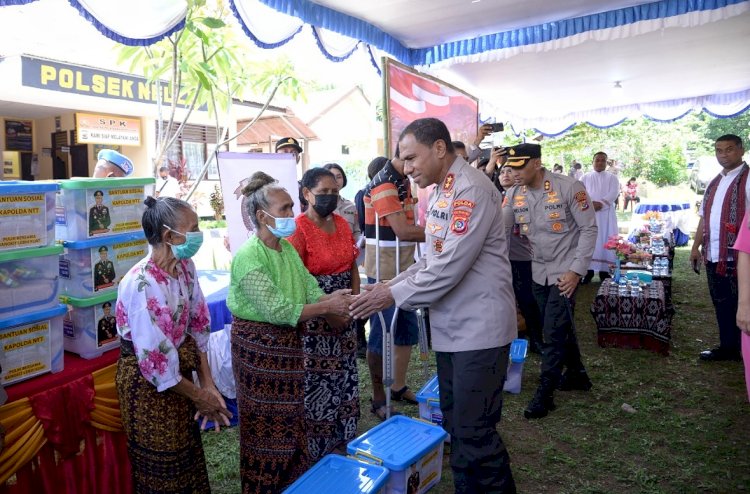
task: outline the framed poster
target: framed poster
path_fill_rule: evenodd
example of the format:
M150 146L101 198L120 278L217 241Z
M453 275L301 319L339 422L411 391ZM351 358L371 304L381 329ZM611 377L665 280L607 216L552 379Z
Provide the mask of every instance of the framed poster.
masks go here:
M20 157L20 153L13 151L3 151L3 164L2 177L5 179L21 179Z
M33 151L33 122L24 120L9 120L5 119L5 149L9 151L24 151L29 152Z
M241 191L255 172L262 171L274 178L288 191L295 203L293 208L295 216L300 213L298 197L298 188L296 172L296 163L291 153L270 154L264 153L253 153L219 152L218 157L218 166L231 253L234 255L242 244L247 240L254 231L254 227L247 213L247 200Z

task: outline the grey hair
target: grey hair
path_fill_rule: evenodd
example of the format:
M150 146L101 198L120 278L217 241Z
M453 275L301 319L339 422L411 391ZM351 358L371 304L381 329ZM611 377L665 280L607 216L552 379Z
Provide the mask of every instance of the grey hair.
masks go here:
M274 178L263 172L258 171L251 176L247 185L243 188L242 192L246 199L246 211L249 217L256 229L260 228L256 215L258 210L267 210L270 206L268 199L269 192L280 191L286 191Z
M190 204L182 200L170 197L162 197L156 198L149 196L144 201L146 208L142 217L142 226L147 240L149 244L154 246L159 245L162 241L163 227L168 226L174 228L184 210L190 211L194 211Z

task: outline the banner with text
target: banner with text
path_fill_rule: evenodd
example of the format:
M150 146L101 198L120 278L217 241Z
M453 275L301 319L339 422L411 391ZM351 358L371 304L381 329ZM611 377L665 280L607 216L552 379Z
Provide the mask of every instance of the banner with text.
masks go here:
M141 146L141 122L140 118L118 116L101 114L75 113L76 120L77 142L82 144L84 143L125 146Z

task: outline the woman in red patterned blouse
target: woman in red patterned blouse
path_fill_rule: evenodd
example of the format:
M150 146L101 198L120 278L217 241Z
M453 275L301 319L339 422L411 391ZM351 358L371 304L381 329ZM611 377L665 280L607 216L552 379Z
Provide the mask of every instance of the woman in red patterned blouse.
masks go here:
M304 323L303 343L305 355L305 409L308 428L307 434L310 457L313 463L346 443L356 435L359 416L359 395L356 356L357 345L356 324L350 319L330 317L316 318ZM297 251L308 270L318 281L321 288L327 293L340 289L351 289L353 294L359 294L360 280L356 262L358 252L352 232L346 220L334 212L337 206L339 190L332 172L321 168L312 168L305 173L301 182L302 193L309 206L305 212L296 217L297 231L288 239Z

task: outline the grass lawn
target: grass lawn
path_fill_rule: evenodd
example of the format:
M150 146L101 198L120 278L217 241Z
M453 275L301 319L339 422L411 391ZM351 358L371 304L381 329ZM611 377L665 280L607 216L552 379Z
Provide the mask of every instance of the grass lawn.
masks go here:
M673 292L676 314L673 322L671 355L665 357L643 350L601 349L596 343L596 330L589 308L598 283L581 287L577 296L576 321L580 346L594 386L590 392L558 392L556 396L557 409L546 418L530 422L523 418L522 411L534 392L538 376L539 358L532 354L525 364L522 394L506 396L500 430L511 456L513 470L519 493L721 493L750 491L750 411L745 390L742 363L701 363L697 358L699 351L715 346L718 336L713 309L707 290L705 275L697 276L688 269L688 248L679 248L675 261L676 277ZM212 487L215 494L240 493L238 466L238 429L229 429L217 434L204 432L203 437ZM361 366L363 409L359 428L362 433L377 424L369 410L369 377L366 366ZM410 386L417 390L424 382L416 351L410 371ZM452 480L446 457L442 481L432 492L453 493ZM408 415L418 416L417 406L404 406L400 409ZM637 413L626 413L621 409L624 402L635 408ZM432 359L430 373L436 372Z

